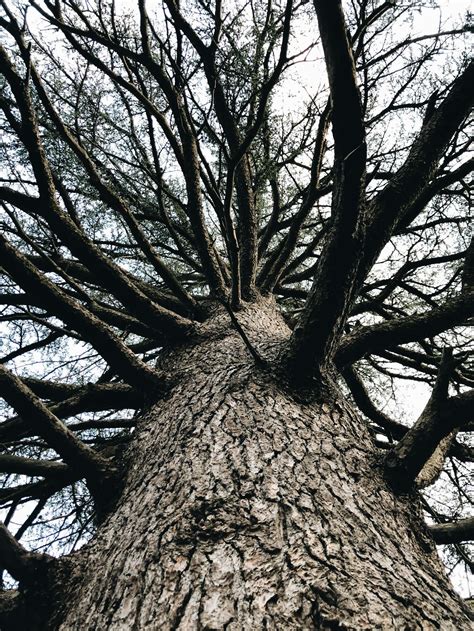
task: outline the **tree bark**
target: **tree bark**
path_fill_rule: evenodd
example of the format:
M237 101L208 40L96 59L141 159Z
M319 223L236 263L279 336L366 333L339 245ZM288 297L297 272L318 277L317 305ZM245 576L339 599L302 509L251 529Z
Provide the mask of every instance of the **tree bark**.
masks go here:
M167 353L161 365L180 379L167 400L157 403L141 416L128 457L129 466L122 496L91 542L69 558L71 574L56 591L56 610L45 628L66 630L105 629L116 631L155 629L299 630L304 629L471 629L467 610L452 589L421 516L415 495L396 496L384 481L378 452L363 422L336 391L323 401L302 402L268 369L256 364L223 308L210 321L199 326L207 338ZM275 360L290 332L269 299L238 313L239 322L261 357Z

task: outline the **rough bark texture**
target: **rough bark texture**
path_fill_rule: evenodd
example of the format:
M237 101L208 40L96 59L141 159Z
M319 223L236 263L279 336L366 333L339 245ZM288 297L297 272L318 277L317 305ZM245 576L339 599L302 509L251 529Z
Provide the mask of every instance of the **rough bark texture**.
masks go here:
M459 598L453 592L431 539L418 516L414 497L396 497L386 485L379 470L377 451L362 420L339 397L322 402L302 403L274 379L270 371L257 368L224 309L201 328L208 331L207 341L170 353L162 364L181 379L168 398L151 409L140 419L130 456L130 464L123 496L92 542L71 558L75 577L60 596L64 606L58 628L65 630L219 629L236 630L263 629L288 630L315 629L471 629L471 623ZM249 338L266 360L278 353L289 332L269 301L237 314Z

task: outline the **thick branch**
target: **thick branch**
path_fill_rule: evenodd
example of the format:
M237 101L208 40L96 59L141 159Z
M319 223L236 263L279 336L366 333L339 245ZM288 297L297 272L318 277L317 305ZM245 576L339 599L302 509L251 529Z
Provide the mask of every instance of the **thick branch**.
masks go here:
M364 415L372 421L388 432L390 436L396 439L401 439L407 432L408 428L400 424L389 417L377 408L371 400L364 384L352 366L348 366L341 372L348 386L357 406Z
M415 341L436 335L452 327L466 323L468 319L474 315L474 291L467 291L441 306L428 312L370 326L362 327L344 338L337 351L335 358L336 364L341 367L354 362L366 355L397 346L409 342Z
M28 423L32 425L41 437L60 455L73 471L81 472L96 488L100 485L99 481L105 478L109 478L114 472L112 464L77 438L42 402L21 380L0 364L0 394Z
M435 450L425 463L415 480L416 486L419 488L425 488L435 483L443 471L445 460L453 445L457 432L455 429L442 439L441 439Z
M456 413L447 418L448 390L449 381L454 367L451 350L445 350L440 365L436 382L429 400L418 420L399 442L387 455L385 462L385 470L387 478L392 485L398 490L404 491L410 488L425 465L432 456L442 440L446 438L456 427L461 422L459 417Z
M474 517L469 517L471 518L462 519L456 522L431 525L429 527L430 532L436 544L451 544L474 540Z
M162 385L162 381L158 375L136 357L110 329L77 302L69 297L35 268L26 258L0 235L0 263L3 267L22 288L26 292L37 296L40 303L46 308L50 310L83 336L126 382L142 387L145 381L155 385Z
M10 590L0 591L0 627L6 631L16 631L20 625L21 626L26 629L31 619L29 616L25 616L24 606L24 601L21 592L18 590Z
M163 307L180 315L186 315L187 311L183 309L183 305L171 294L160 291L149 284L135 277L126 270L120 267L121 273L125 275L140 291L151 299L155 303ZM96 273L92 273L86 266L72 259L66 259L55 255L54 264L59 266L67 275L93 286L103 289L101 285L101 280ZM55 271L53 266L48 259L39 256L29 255L28 260L41 270L46 272ZM155 328L155 335L159 335ZM142 327L147 326L142 323Z
M451 89L441 104L422 128L409 153L407 159L383 190L378 194L370 205L368 215L369 221L366 244L364 249L357 282L359 289L382 249L394 232L398 224L403 225L403 218L412 211L418 200L430 195L431 182L436 173L437 166L454 134L459 128L468 114L474 101L474 93L471 88L474 83L474 62L470 62L466 68L453 83Z
M38 567L47 560L51 559L51 557L30 552L23 548L19 543L2 523L0 523L0 555L3 567L11 574L13 578L24 584L31 583L37 576Z
M392 419L377 408L371 400L362 380L352 366L346 366L342 373L357 406L364 415L385 431L390 439L401 440L411 429ZM470 462L474 459L471 450L465 445L455 441L457 431L453 430L444 438L440 442L421 470L416 479L416 486L423 488L431 484L438 478L442 470L447 454L464 462ZM454 397L450 398L440 411L441 418L440 422L453 426L465 426L474 416L474 391L470 391ZM384 443L384 447L389 448L391 443Z
M471 172L474 168L474 158L471 158L453 171L434 180L423 190L413 203L413 204L406 209L403 216L396 225L396 233L400 233L417 217L433 198L435 195L445 188L460 180Z
M291 368L297 379L307 379L331 359L355 294L355 281L360 252L364 245L365 226L363 220L366 156L366 149L362 110L357 86L354 62L340 1L328 2L315 0L315 4L325 56L332 102L332 122L335 147L334 187L332 202L332 227L324 245L318 264L312 288L304 311L293 332L288 355Z
M120 409L124 408L137 409L143 406L145 401L145 394L142 388L134 388L126 384L116 383L89 383L85 385L67 384L28 377L24 381L35 394L43 398L58 402L58 406L70 415L88 411L98 411L106 409Z
M136 389L124 384L89 384L83 387L77 387L73 385L56 383L32 378L28 378L23 381L37 396L59 402L49 408L55 416L62 419L86 412L95 412L112 409L138 409L144 405L144 395L143 390ZM9 442L17 440L31 433L26 419L16 417L0 424L0 442Z
M0 469L1 473L48 477L63 473L68 470L67 465L59 462L26 458L8 454L2 454L0 457Z

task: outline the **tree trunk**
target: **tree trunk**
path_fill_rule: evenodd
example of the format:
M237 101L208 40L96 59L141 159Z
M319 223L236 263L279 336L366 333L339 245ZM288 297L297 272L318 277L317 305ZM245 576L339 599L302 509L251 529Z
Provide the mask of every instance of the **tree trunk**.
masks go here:
M91 542L70 558L73 573L56 594L62 604L46 627L64 630L171 630L216 629L239 630L264 629L286 630L317 629L471 629L471 623L460 599L454 593L423 523L416 497L395 497L381 476L378 453L364 423L338 395L328 395L325 402L302 403L267 370L257 367L224 310L201 327L208 334L203 341L169 353L162 362L178 381L169 398L153 406L140 419L130 452L127 478L122 496ZM251 341L265 359L275 358L290 333L269 301L236 314Z

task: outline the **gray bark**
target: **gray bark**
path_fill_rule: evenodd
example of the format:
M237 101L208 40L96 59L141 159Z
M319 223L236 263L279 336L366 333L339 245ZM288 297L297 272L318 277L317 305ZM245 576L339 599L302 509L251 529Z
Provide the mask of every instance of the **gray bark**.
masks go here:
M255 364L224 309L201 327L207 339L171 352L162 362L180 381L167 399L150 408L138 422L124 491L113 513L104 521L92 542L70 558L72 574L56 597L62 604L48 628L58 627L63 631L91 629L121 631L152 629L190 631L196 629L258 630L345 629L428 629L459 630L472 628L465 608L451 587L427 530L422 524L416 496L395 496L383 480L378 454L364 423L340 396L327 395L326 401L301 402L267 370ZM261 357L274 359L290 333L269 301L236 314Z

